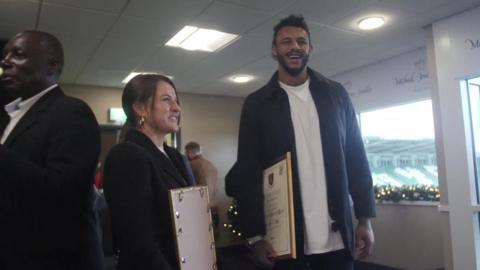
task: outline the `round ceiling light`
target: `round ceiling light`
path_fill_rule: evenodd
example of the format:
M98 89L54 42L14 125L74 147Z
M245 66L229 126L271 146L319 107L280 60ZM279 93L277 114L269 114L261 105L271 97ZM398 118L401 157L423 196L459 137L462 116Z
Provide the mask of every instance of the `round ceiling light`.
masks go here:
M358 27L363 30L371 30L376 29L384 25L385 21L386 20L382 17L369 17L361 19L358 23Z
M230 80L236 83L246 83L252 80L253 78L253 76L249 75L235 75L231 77L230 76Z

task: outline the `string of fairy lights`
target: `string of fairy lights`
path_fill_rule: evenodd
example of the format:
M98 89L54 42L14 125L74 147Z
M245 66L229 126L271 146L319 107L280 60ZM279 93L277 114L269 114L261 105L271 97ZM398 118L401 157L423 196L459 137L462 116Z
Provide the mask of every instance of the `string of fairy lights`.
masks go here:
M440 197L440 193L438 187L429 185L406 185L399 187L388 185L375 185L374 188L375 197L378 202L392 202L397 203L403 201L439 201ZM227 218L228 222L223 224L225 230L228 231L236 237L240 239L244 238L241 232L239 224L239 217L240 213L237 204L234 199L227 210Z
M389 201L393 202L408 201L439 201L440 197L440 193L438 187L429 185L406 185L398 187L387 185L378 186L374 186L375 198L379 201Z
M239 238L243 239L242 234L240 231L239 220L239 213L237 204L235 200L234 199L227 210L227 217L228 223L224 223L223 225L225 230L229 231L231 233L235 236Z

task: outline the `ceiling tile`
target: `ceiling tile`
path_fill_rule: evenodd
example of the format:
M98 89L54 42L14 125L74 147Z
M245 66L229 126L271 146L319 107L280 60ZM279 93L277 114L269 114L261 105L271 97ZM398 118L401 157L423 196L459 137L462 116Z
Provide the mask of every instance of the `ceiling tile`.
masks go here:
M128 44L149 43L150 45L161 46L168 40L175 31L175 27L168 24L164 25L160 22L155 20L151 20L135 17L125 16L121 16L108 34L108 37L119 38L129 38Z
M73 83L76 77L86 64L88 60L102 40L105 35L116 20L116 16L99 12L71 7L62 5L52 4L44 4L42 10L39 27L40 30L49 32L57 36L64 46L65 56L66 62L62 77L63 82Z
M250 93L262 87L269 78L255 77L251 82L241 84L235 83L229 80L229 76L224 76L212 82L208 83L195 87L194 92L200 94L204 94L228 96L245 96ZM239 72L233 72L236 74Z
M125 85L121 82L128 74L128 72L111 70L95 69L89 69L82 73L82 76L78 79L77 84L87 85L91 85L109 87L123 88Z
M335 22L339 18L344 17L349 14L371 3L377 2L374 0L324 0L320 1L304 0L298 0L296 3L285 10L281 12L287 14L302 14L307 20L311 21L315 21L322 24L329 24Z
M245 36L254 37L268 37L271 39L273 35L273 29L276 24L282 19L285 17L285 16L281 15L276 15L270 18L261 24L245 33Z
M245 35L251 37L269 38L269 43L270 45L272 40L274 31L273 30L276 25L283 19L289 15L283 14L279 14L272 17L263 23L247 32ZM307 21L309 28L311 34L324 30L325 25L317 23L318 22Z
M237 84L230 82L226 80L221 80L214 83L205 85L201 87L196 89L196 93L203 94L229 96L245 96L253 92L261 87L260 83L253 81L248 83L242 84Z
M334 26L343 29L351 31L357 32L364 35L369 35L387 32L394 28L399 26L404 22L408 22L412 18L418 16L414 13L398 9L384 3L376 3L362 8L352 13L340 20L335 23ZM360 30L357 25L360 19L372 16L379 16L385 18L386 21L384 26L378 29L367 31Z
M429 11L425 11L422 15L429 17L434 21L453 15L471 8L476 7L480 5L480 1L478 0L456 0L454 1L446 1L449 2L445 4Z
M207 8L201 15L192 22L195 26L236 34L241 34L255 27L265 21L267 13L261 11L221 2L215 2Z
M423 30L413 30L415 31L404 32L400 35L392 35L384 37L378 37L383 41L378 41L374 38L367 38L362 42L358 42L357 46L353 47L348 47L323 53L319 55L314 55L310 61L310 65L317 70L327 76L334 76L346 71L350 70L388 58L392 57L399 54L414 50L425 45L425 36Z
M270 50L269 41L265 39L257 38L243 37L231 45L225 48L221 52L213 53L184 72L189 74L190 85L198 87L200 85L208 83L234 71L267 55L270 55Z
M77 83L86 84L91 84L90 80L95 79L95 77L100 75L100 71L113 72L116 74L125 74L119 79L121 80L131 72L135 70L148 58L156 51L157 47L151 43L133 42L127 37L108 37L102 44L91 59L77 80ZM112 81L113 85L117 83L116 81Z
M265 56L257 61L248 65L244 66L228 75L221 78L219 81L226 83L232 84L231 82L227 81L229 76L236 74L247 74L255 76L254 80L250 82L243 84L235 84L233 88L225 88L221 94L231 96L245 96L251 93L260 88L268 82L277 69L277 62L270 56Z
M225 76L224 78L227 78L233 75L238 74L247 74L255 76L255 81L259 81L264 84L270 79L273 74L277 69L277 61L272 58L271 55L268 55L263 57L258 59L258 60L247 65L245 65Z
M34 29L39 5L38 1L22 0L0 0L0 38L5 39L10 39L12 35L21 31L29 29Z
M212 0L180 0L182 1L174 0L130 0L129 4L125 10L124 15L132 16L147 19L162 21L167 23L180 20L184 24L188 23L194 19L206 8L212 3Z
M159 44L163 44L170 34L167 27L161 27L157 21L146 20L133 17L122 16L117 22L105 38L78 79L77 83L90 84L89 80L98 76L99 70L110 71L127 75L138 68L158 50Z
M394 8L406 11L411 13L415 13L420 14L427 12L428 13L442 5L452 2L451 0L404 0L400 1L396 0L381 0L381 3L385 4ZM463 0L456 1L454 2L456 3Z
M263 1L255 0L223 0L223 2L232 3L241 6L249 8L263 11L271 13L275 13L295 3L297 1L293 0L261 0Z
M13 25L0 23L0 40L3 41L7 41L10 39L16 34L26 29L31 29L34 27L23 27L17 24L15 24Z
M361 35L354 33L350 31L346 31L342 29L326 26L321 31L313 32L311 34L311 43L314 49L312 54L320 53L324 51L327 51L351 46L351 44L356 42L361 36Z
M120 13L124 7L128 0L45 0L44 3L50 3L57 4L86 9L111 13Z
M117 16L99 12L76 8L61 5L51 4L44 4L41 14L39 28L46 31L51 31L60 32L68 35L69 36L74 36L84 38L83 42L88 42L88 38L92 39L98 42L98 39L104 36L116 21Z
M197 63L209 55L210 53L206 52L196 51L189 51L178 48L164 46L159 49L156 53L145 61L137 70L144 71L151 71L162 72L166 74L175 76L175 74L179 74L193 65Z

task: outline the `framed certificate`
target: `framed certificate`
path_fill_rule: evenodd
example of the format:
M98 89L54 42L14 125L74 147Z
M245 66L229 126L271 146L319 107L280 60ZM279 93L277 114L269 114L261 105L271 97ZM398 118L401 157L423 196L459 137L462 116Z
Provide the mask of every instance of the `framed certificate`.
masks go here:
M214 236L208 196L208 189L204 186L197 186L170 190L169 194L172 217L173 228L175 236L179 266L180 270L213 270L217 269Z
M263 171L264 210L265 214L266 233L265 238L272 246L278 255L277 259L296 258L295 231L293 200L292 174L291 165L291 153L288 152L271 166Z

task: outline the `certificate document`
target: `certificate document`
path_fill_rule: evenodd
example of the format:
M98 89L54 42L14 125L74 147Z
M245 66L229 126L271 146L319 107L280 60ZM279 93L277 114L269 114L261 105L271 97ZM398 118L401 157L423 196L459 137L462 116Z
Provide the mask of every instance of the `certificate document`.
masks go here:
M172 213L172 221L177 249L177 253L179 264L179 269L184 270L211 270L217 268L215 247L212 222L210 211L208 195L208 189L204 186L191 187L175 189L169 191L170 205Z
M294 218L291 161L291 153L287 152L280 160L263 171L263 180L264 206L266 230L265 240L269 242L278 255L277 259L292 258L296 258L295 237L295 229Z

